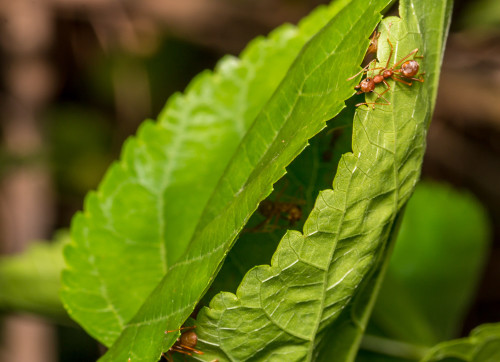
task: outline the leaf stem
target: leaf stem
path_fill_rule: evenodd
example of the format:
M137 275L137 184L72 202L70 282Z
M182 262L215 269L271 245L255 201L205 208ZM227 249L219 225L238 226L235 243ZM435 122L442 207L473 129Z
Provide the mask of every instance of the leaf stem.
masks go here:
M428 350L428 348L420 345L416 345L374 335L365 334L362 339L361 344L361 348L366 350L391 356L415 360L420 360Z

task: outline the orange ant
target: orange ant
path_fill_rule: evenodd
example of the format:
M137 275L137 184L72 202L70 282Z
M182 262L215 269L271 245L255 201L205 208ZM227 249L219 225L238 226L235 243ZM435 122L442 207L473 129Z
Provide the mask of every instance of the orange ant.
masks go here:
M376 53L378 48L378 38L380 37L381 33L376 30L375 30L370 40L370 42L366 55L374 53Z
M375 109L375 104L386 105L390 105L391 104L383 95L392 88L390 86L385 79L390 78L398 82L411 86L413 84L410 80L424 82L424 79L420 78L415 78L419 70L419 64L415 59L407 60L407 59L418 52L418 48L413 50L389 68L389 64L393 53L393 45L389 38L390 28L392 24L390 24L387 39L391 49L385 67L370 68L370 66L375 60L371 62L360 71L346 80L350 81L361 73L366 74L370 71L380 70L379 74L375 75L373 78L367 77L354 87L360 90L355 94L359 94L372 92L378 95L375 102L365 102L356 104L356 107L363 105L372 105L372 108ZM384 83L387 88L382 93L378 93L374 90L377 84ZM375 103L378 98L384 99L387 103ZM426 73L422 73L419 75L423 76ZM400 64L401 66L397 68Z
M183 332L173 345L167 352L161 355L166 358L168 362L173 362L174 360L172 354L176 352L186 355L192 356L192 353L199 354L204 354L202 351L195 349L198 341L197 335L192 329L196 328L196 326L190 326L186 327L182 327L178 329L174 330L169 330L165 331L165 335L166 334L173 332L185 330L187 329L188 331Z

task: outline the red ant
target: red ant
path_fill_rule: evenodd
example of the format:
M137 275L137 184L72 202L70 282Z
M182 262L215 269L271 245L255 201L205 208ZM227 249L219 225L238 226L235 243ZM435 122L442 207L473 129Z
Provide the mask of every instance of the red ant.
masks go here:
M261 223L254 228L253 227L253 231L262 230L266 230L265 226L268 226L270 222L274 219L276 219L276 221L282 217L289 221L289 225L292 226L298 221L302 218L302 208L296 203L265 200L259 204L258 210L266 219Z
M166 358L168 362L174 362L172 354L176 352L186 355L192 356L192 353L199 354L204 354L202 351L195 349L198 341L197 335L192 329L196 328L196 326L189 326L187 327L182 327L176 330L169 330L165 331L165 335L166 334L177 331L188 329L188 331L183 332L173 345L167 352L161 355Z
M420 50L417 48L413 50L399 61L389 68L389 64L393 53L393 46L389 38L390 28L392 24L390 24L387 39L391 49L385 67L380 67L369 69L370 66L375 60L371 62L360 71L346 80L351 80L361 73L366 74L370 71L380 70L379 74L375 75L373 78L367 77L354 87L357 89L361 89L355 94L359 94L372 92L378 95L375 102L365 102L356 104L356 107L363 105L367 105L371 104L373 109L375 109L375 104L385 105L389 105L391 104L383 95L392 88L390 86L386 81L387 77L412 87L412 82L406 81L409 80L424 82L424 79L420 78L415 78L419 70L419 63L415 60L406 60ZM375 86L380 83L384 83L386 85L387 89L380 93L375 92ZM388 103L375 103L380 98L384 99ZM425 74L421 72L421 76ZM400 68L395 68L401 65Z
M300 205L306 203L302 200L295 200L293 197L292 202L287 202L279 201L288 185L285 186L279 190L274 200L264 200L258 205L258 210L261 215L265 217L263 221L253 228L249 229L250 232L271 232L275 229L281 227L277 224L281 218L288 221L290 226L292 226L302 218L302 210Z

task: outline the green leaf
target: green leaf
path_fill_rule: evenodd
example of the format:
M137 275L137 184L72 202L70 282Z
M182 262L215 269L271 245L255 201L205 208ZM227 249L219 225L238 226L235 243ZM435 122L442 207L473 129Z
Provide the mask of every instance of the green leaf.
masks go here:
M194 79L184 95L175 95L168 102L157 123L147 122L141 126L136 137L129 139L124 148L121 162L112 165L97 192L87 195L84 211L74 218L72 226L73 244L65 250L68 267L64 272L62 297L69 314L93 336L107 346L112 344L173 263L185 252L193 237L199 220L239 143L254 119L274 91L303 45L349 1L341 1L327 7L321 7L296 27L286 24L270 34L269 39L257 38L243 52L240 59L228 56L221 60L214 73L206 72Z
M494 324L485 324L478 327L471 332L469 337L441 343L434 347L420 362L455 361L484 362L494 362L500 360L500 323Z
M431 104L427 89L431 84L416 84L411 87L390 81L392 91L386 94L392 105L375 109L360 107L356 113L353 126L352 153L345 154L340 161L332 190L321 191L315 206L305 224L303 234L295 231L287 232L280 243L270 265L256 267L245 276L236 294L219 293L198 316L196 329L199 339L199 348L205 353L196 359L228 361L236 360L291 361L330 360L334 356L337 361L352 360L357 352L356 344L366 325L375 276L381 270L389 239L395 235L397 215L410 196L419 177ZM379 45L378 59L384 64L389 54L389 44L383 40L387 38L387 27L391 24L391 39L395 45L393 59L400 59L422 43L419 33L409 33L405 22L393 17L384 20ZM347 338L337 333L333 348L325 349L321 342L331 330L331 325L338 321L351 325ZM361 295L361 299L350 305L354 295ZM344 320L345 309L349 304L350 312ZM345 328L342 324L335 324L341 331Z
M329 124L335 126L326 128L312 139L309 146L297 157L287 169L287 174L273 186L275 190L265 201L277 204L290 204L300 207L303 216L291 226L297 230L302 228L306 217L313 208L318 192L331 186L338 163L342 154L351 150L352 124L355 109L354 102L349 102L348 106ZM268 218L259 211L254 213L226 258L220 272L201 301L201 305L208 305L209 301L221 290L235 292L244 275L254 266L264 264L269 264L281 238L291 223L286 218L286 212L279 217Z
M452 0L444 0L437 2L430 0L422 0L417 2L410 0L401 0L399 9L402 19L406 19L409 33L414 35L421 34L421 42L418 54L423 55L423 59L419 60L421 66L420 71L425 71L425 81L424 85L428 90L429 97L425 104L431 104L430 111L431 115L434 107L444 46L450 22ZM359 342L377 297L378 291L385 275L385 271L388 265L389 257L395 241L398 227L393 228L390 242L379 266L374 271L373 276L365 281L366 286L354 297L354 301L346 309L337 323L331 327L329 338L325 343L328 348L325 350L342 350L342 341L352 340L349 357L350 360ZM416 107L421 107L422 102L417 102ZM427 118L427 123L431 120L430 114ZM336 349L335 345L341 346Z
M428 90L429 99L426 104L434 105L437 92L437 84L445 41L449 26L452 0L437 2L432 0L412 1L402 0L400 3L399 12L406 21L409 33L415 36L419 34L423 37L419 55L424 48L424 58L420 60L421 70L426 72L424 85ZM380 265L374 267L373 274L365 280L358 293L354 297L353 302L348 305L338 320L329 329L323 344L323 360L328 362L333 354L340 360L352 360L369 317L388 264L388 257L394 244L397 231L396 224L391 234L391 239L387 248L381 258ZM387 43L383 42L385 36L381 34L382 46L387 47ZM416 103L417 108L421 107L425 101L420 101ZM430 116L427 116L427 121L430 122Z
M50 317L63 322L69 322L59 298L60 280L60 274L64 264L62 252L63 247L69 243L69 234L60 231L55 237L55 242L51 243L35 241L21 254L4 256L0 257L0 309L7 311L22 311Z
M441 341L456 337L460 331L462 321L475 293L478 281L486 260L490 235L490 229L486 212L479 202L471 195L456 191L444 185L428 183L421 183L408 205L388 272L388 277L383 286L373 314L373 319L379 328L389 337L416 344L433 345Z
M148 361L159 358L161 352L168 349L176 338L174 333L165 335L163 331L178 328L191 312L213 278L234 239L257 206L271 191L273 185L284 173L284 169L306 146L307 140L323 128L326 121L336 115L344 107L344 101L353 94L352 83L346 81L346 75L355 73L368 45L368 38L380 18L380 12L388 4L388 0L354 0L345 8L305 46L269 102L259 115L233 156L197 223L188 248L182 259L168 267L167 274L104 357L103 361L114 360Z
M437 96L440 71L450 24L453 4L453 0L440 0L436 1L428 0L401 0L400 15L403 18L408 19L408 32L422 34L423 38L423 43L421 48L421 53L424 57L421 62L422 66L426 73L425 76L426 84L430 91L431 109L431 113L433 112Z

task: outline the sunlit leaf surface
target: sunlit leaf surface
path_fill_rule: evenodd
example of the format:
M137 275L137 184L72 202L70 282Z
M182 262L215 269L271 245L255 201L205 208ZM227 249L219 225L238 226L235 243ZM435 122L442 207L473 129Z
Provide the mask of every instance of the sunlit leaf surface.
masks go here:
M244 278L236 294L221 293L212 300L210 308L202 310L197 320L197 333L201 340L200 348L206 353L196 359L228 361L258 360L267 361L304 361L320 358L318 348L327 328L338 319L367 276L378 266L394 227L397 215L410 196L418 179L424 150L428 119L430 115L430 99L425 84L417 83L412 86L391 82L392 91L386 94L391 106L360 107L354 116L352 153L345 154L340 161L332 190L325 190L319 194L316 204L304 226L303 234L291 230L284 236L269 266L260 266L251 270ZM379 42L379 60L384 63L391 54L390 64L394 63L422 44L420 35L409 33L406 23L392 16L383 21L381 39L387 39L387 31L390 26L390 37L395 47L392 56L388 42ZM349 322L361 333L365 324L363 313L353 310ZM348 341L344 347L340 346L335 358L352 358L349 353L352 341Z
M449 361L458 362L462 361L471 362L492 362L500 360L500 323L494 324L485 324L476 328L471 332L469 337L441 343L434 347L420 362L428 362Z
M380 18L380 11L387 5L388 1L377 0L369 1L354 0L345 8L307 44L270 100L259 115L238 147L199 219L195 220L196 226L186 253L167 269L167 274L104 357L103 360L118 360L145 361L154 360L173 343L176 337L175 332L165 335L163 331L177 328L188 317L212 279L233 241L261 200L271 192L272 186L284 173L284 169L307 145L307 140L323 128L326 121L336 115L344 105L344 101L353 94L353 84L346 81L346 75L353 74L364 56L370 35ZM352 58L352 62L345 61Z
M112 166L96 192L90 193L86 199L84 210L74 218L72 226L73 245L65 250L68 267L64 273L62 297L68 312L93 336L106 345L111 345L170 267L185 251L194 235L196 226L207 203L243 136L262 107L269 99L303 45L342 8L347 1L342 1L318 9L297 26L285 25L277 29L266 38L256 38L242 53L240 59L228 56L220 61L215 71L202 73L192 81L184 95L178 94L170 98L157 123L149 121L141 126L136 137L130 138L124 147L121 161Z

